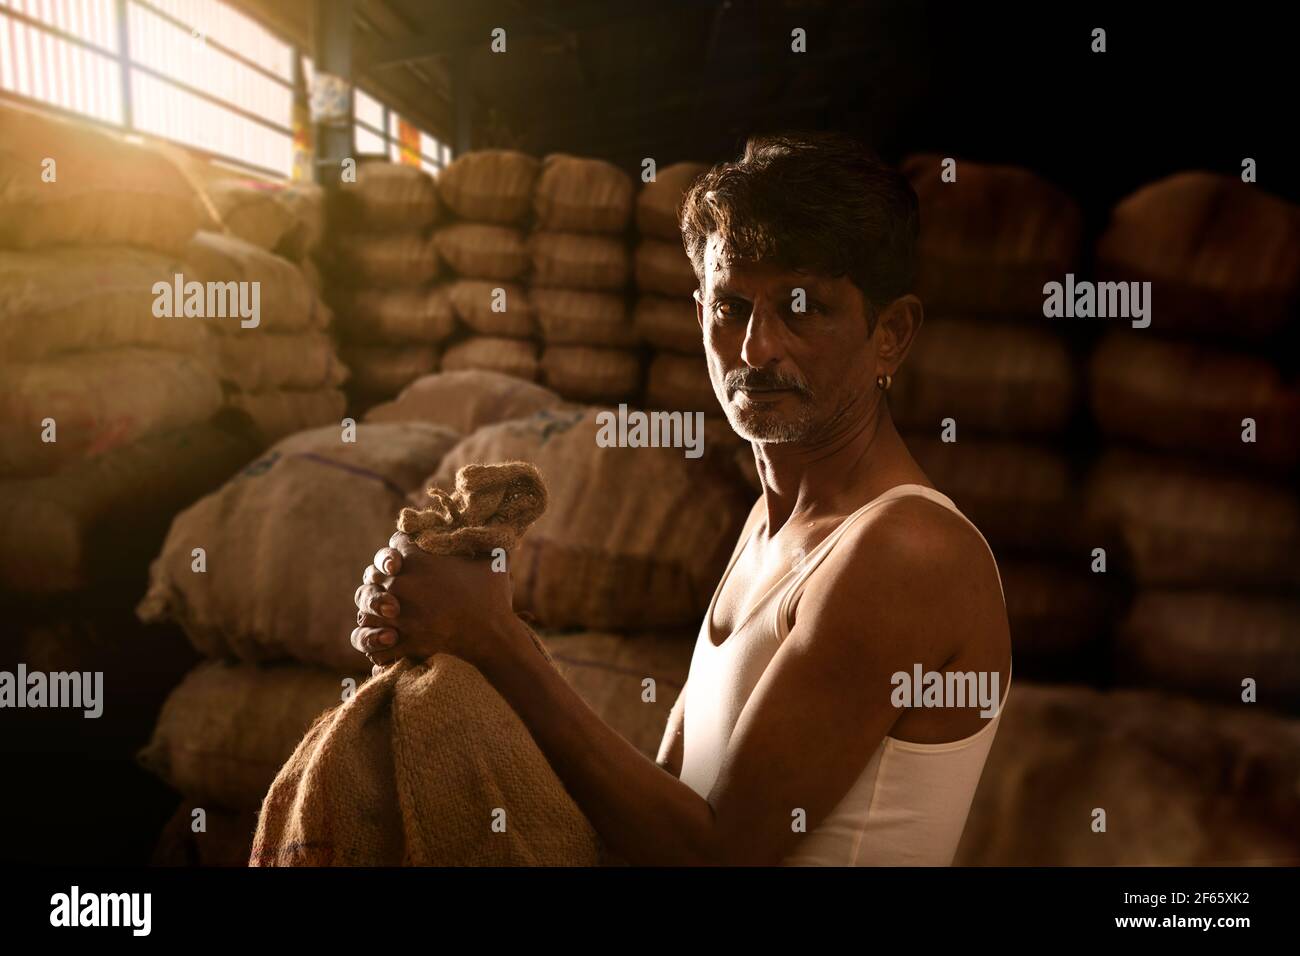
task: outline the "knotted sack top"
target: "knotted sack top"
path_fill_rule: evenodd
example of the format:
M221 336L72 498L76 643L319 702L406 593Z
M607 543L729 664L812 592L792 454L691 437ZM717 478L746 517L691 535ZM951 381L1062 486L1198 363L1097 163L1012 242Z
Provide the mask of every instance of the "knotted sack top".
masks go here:
M433 486L426 489L433 502L427 509L403 508L398 516L397 529L412 537L417 546L428 553L470 557L488 555L498 548L510 551L531 525L545 512L548 502L547 488L536 466L528 462L516 461L497 464L471 464L463 466L456 474L455 491L450 493Z

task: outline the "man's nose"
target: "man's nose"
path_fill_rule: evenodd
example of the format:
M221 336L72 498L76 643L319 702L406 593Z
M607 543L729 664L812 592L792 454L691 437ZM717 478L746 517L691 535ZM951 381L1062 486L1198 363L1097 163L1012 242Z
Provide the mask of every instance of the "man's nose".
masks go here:
M767 307L756 304L751 313L742 346L741 357L749 367L760 368L778 363L783 355L781 332L784 326L781 320Z

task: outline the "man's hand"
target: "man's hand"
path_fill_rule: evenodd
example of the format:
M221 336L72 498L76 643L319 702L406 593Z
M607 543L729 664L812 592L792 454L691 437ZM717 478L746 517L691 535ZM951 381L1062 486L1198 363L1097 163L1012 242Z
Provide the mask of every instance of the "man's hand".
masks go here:
M352 633L352 644L379 668L403 657L423 659L438 653L449 653L475 665L494 650L493 641L500 635L515 633L510 578L505 571L492 571L492 560L431 555L419 549L408 535L397 531L363 574L363 584L355 593L359 625Z

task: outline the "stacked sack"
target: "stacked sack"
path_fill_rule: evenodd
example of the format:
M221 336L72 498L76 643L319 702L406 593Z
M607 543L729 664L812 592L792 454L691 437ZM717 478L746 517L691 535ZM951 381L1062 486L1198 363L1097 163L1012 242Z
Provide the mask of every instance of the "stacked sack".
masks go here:
M1077 374L1065 337L1043 317L1043 286L1078 270L1083 218L1077 205L1055 187L1023 169L957 161L955 182L943 182L942 156L916 154L902 165L921 202L917 289L927 317L889 393L889 408L915 457L940 490L948 494L984 533L1000 562L1019 673L1078 673L1088 645L1104 629L1112 604L1108 589L1091 573L1082 531L1075 520L1077 493L1071 462L1064 453L1078 398Z
M1227 703L1240 700L1247 677L1258 683L1258 702L1277 707L1300 707L1300 599L1300 507L1293 480L1300 457L1300 392L1293 368L1280 368L1276 359L1300 301L1300 209L1234 177L1187 171L1144 187L1117 204L1097 248L1098 277L1110 281L1150 282L1151 327L1111 332L1090 357L1089 384L1093 414L1111 445L1089 477L1089 512L1115 530L1138 595L1116 638L1117 670L1127 680L1193 693Z
M148 589L136 612L144 623L177 625L204 659L169 695L141 761L196 807L223 813L255 813L271 780L315 717L361 683L370 669L367 661L348 645L356 614L353 598L362 570L391 534L405 498L460 437L448 428L423 424L394 423L320 427L282 439L220 488L177 515L151 569Z
M203 221L198 195L177 166L164 156L84 126L8 107L0 110L0 464L0 507L7 530L0 548L0 589L25 593L67 593L138 572L133 547L164 531L171 513L228 476L257 453L248 431L225 419L221 363L208 319L165 315L156 289L195 272L188 243ZM113 539L119 529L132 529L125 539Z
M361 571L390 537L402 506L426 507L428 485L452 488L455 472L465 463L528 459L539 465L550 489L550 507L509 559L518 608L548 630L544 636L561 673L602 717L648 756L656 755L669 710L685 682L696 626L746 513L742 489L676 449L606 449L596 445L594 409L573 406L545 388L501 373L470 370L427 375L366 415L352 443L341 442L338 427L321 428L286 438L219 490L178 516L151 572L151 585L137 612L144 621L176 623L206 659L173 691L141 760L185 797L160 846L161 861L231 863L245 855L262 796L315 717L363 681L370 664L349 646ZM220 816L211 838L185 830L196 807ZM203 548L204 570L196 570L195 548Z
M455 218L445 223L435 235L436 248L452 274L446 293L459 331L443 357L442 368L448 371L478 370L496 372L534 381L539 377L537 323L525 285L529 262L524 229L529 216L539 165L537 159L512 150L481 150L460 155L442 171L437 182L441 202Z
M1035 684L1017 680L1012 688L953 862L960 866L1231 866L1294 865L1300 853L1300 722L1233 705L1220 706L1148 690L1099 691L1077 686ZM1106 810L1105 831L1095 829L1095 808Z
M637 197L636 222L639 235L635 253L635 278L637 290L633 321L639 337L654 350L647 375L644 403L648 408L688 411L702 411L711 416L722 415L708 376L693 294L699 284L682 244L679 216L682 199L694 181L709 168L703 163L682 162L657 170L655 179L642 187Z
M271 181L244 176L196 157L181 148L163 145L157 149L173 160L195 187L204 213L199 230L186 244L185 259L194 269L184 275L184 281L225 284L258 283L258 319L241 319L236 313L238 298L213 297L206 322L213 341L211 346L229 406L250 416L263 447L294 431L341 419L346 401L340 387L349 373L338 357L330 329L334 315L322 300L320 276L314 261L322 242L324 218L322 189L314 184ZM172 296L178 314L189 297L183 288Z
M602 160L553 153L543 161L533 196L534 228L527 243L531 264L530 296L543 345L540 362L542 382L569 399L597 403L618 403L634 398L641 385L641 360L626 297L629 266L625 232L630 221L633 201L633 182L622 170Z
M331 298L340 315L341 354L351 372L349 399L359 409L392 397L410 382L438 368L440 347L455 327L446 287L438 282L443 264L431 230L442 217L435 180L419 167L379 161L361 164L355 182L342 185L330 210L331 259L328 267Z

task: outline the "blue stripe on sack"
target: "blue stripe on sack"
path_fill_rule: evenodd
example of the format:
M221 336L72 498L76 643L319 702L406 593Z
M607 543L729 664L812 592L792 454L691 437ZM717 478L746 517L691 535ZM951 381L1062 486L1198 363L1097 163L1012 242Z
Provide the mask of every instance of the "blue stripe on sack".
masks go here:
M307 459L317 463L336 468L356 475L374 480L379 482L399 496L405 497L406 491L386 477L368 469L336 461L314 453L304 452L295 454L290 457Z

